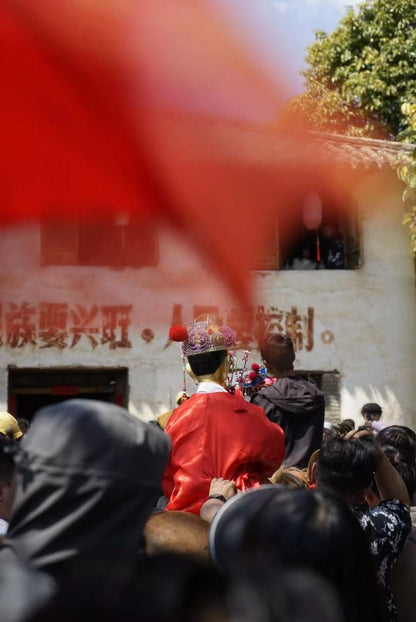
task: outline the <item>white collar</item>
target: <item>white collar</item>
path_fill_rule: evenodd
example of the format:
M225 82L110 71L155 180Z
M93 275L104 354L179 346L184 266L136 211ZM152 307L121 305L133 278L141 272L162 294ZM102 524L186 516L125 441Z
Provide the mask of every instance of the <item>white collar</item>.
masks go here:
M228 392L222 386L214 382L207 381L203 381L198 384L196 391L196 393L209 393L224 392Z

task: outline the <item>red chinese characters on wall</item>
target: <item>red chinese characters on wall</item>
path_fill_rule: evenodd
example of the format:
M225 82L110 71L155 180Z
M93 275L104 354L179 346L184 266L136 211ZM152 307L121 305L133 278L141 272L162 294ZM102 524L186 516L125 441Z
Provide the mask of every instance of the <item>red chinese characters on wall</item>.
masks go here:
M260 306L250 309L248 314L242 314L239 309L231 309L221 312L219 307L213 307L193 306L193 317L204 315L210 315L217 322L232 327L236 333L236 348L245 348L256 347L264 334L271 332L286 333L292 340L296 351L302 350L311 351L314 346L314 311L313 307L308 307L306 313L299 313L297 307L291 307L290 311L285 311L273 306ZM182 323L182 305L174 305L171 326ZM165 347L173 343L168 341Z
M89 341L93 349L99 344L99 337L100 328L98 322L98 315L99 311L98 306L94 304L88 309L78 304L71 311L72 325L70 329L71 339L72 339L70 347L72 348L76 346L83 336Z
M125 348L132 348L128 333L131 322L132 305L109 305L99 306L95 304L88 306L77 304L71 306L66 303L60 303L42 302L36 305L25 302L19 304L12 302L0 304L0 344L13 348L21 348L27 345L32 345L41 348L56 348L60 350L67 348L74 348L82 340L86 340L93 349L100 345L108 345L110 349Z
M297 307L291 307L290 311L283 311L273 306L268 308L261 306L257 310L256 318L257 322L257 340L261 340L261 336L269 332L277 332L287 334L291 339L296 351L301 350L312 351L314 344L314 308L308 307L306 315L298 313Z
M132 345L128 338L128 328L130 324L130 313L132 309L132 305L120 305L118 306L105 306L101 307L103 319L101 341L102 344L109 343L110 349L123 348L131 348Z
M93 350L98 346L105 346L112 350L133 347L129 332L131 324L132 305L88 305L48 302L34 304L24 301L19 304L14 302L0 303L0 346L12 348L22 348L28 345L40 348L73 349L80 344L89 345ZM210 315L219 323L232 327L236 333L236 349L256 348L264 333L271 332L286 333L292 340L296 351L302 350L311 351L314 346L314 308L308 307L306 313L299 313L296 307L291 307L290 311L284 311L273 306L260 306L251 309L249 314L243 314L237 309L230 309L222 311L217 307L193 306L191 313L193 318L202 315ZM179 304L174 304L171 317L171 325L183 323L183 307ZM138 334L146 346L153 341L156 335L152 327L145 327ZM331 343L329 339L322 334L322 343ZM163 348L169 347L172 343L168 338ZM170 332L165 329L163 338Z
M56 347L61 350L65 348L68 335L67 329L68 307L67 303L39 303L39 319L38 336L41 348Z
M4 319L5 325L4 329L5 337L5 344L13 348L22 347L28 344L36 345L36 327L34 319L36 312L35 307L24 301L21 305L10 302L4 312Z

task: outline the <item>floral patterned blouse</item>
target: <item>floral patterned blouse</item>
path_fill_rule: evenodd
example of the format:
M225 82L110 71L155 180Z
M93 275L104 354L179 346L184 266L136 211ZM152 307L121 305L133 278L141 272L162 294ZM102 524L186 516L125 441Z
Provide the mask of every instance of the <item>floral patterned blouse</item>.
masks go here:
M351 506L352 510L357 517L363 529L369 537L371 552L376 563L377 577L386 599L389 622L397 621L397 612L390 586L390 571L402 550L412 527L409 509L397 499L383 501L377 506L370 509L367 505L361 506Z

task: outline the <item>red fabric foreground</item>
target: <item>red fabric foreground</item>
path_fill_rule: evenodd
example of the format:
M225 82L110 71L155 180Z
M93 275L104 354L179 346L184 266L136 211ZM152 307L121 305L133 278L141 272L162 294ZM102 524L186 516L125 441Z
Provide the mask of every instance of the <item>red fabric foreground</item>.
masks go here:
M2 60L2 94L0 172L0 224L59 215L91 218L96 215L123 212L165 219L185 232L236 297L247 304L249 297L249 271L261 249L276 211L290 213L290 204L302 187L319 184L320 177L339 183L327 169L304 167L277 147L273 129L253 125L252 119L273 118L284 98L284 85L272 88L257 65L251 62L233 33L222 24L203 3L192 0L121 0L117 2L57 0L4 0L0 8L0 56ZM291 149L300 154L305 148L305 139L291 137Z

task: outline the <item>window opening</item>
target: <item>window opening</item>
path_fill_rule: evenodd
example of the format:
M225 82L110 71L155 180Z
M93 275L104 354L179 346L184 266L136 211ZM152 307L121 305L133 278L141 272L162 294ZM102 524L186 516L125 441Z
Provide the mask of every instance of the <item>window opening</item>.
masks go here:
M292 207L276 217L276 225L270 229L270 239L266 240L264 252L256 265L256 270L348 270L358 268L361 264L360 230L358 212L355 206L343 205L322 193L308 192L298 199Z
M41 224L41 259L42 265L69 265L107 267L139 267L156 266L158 262L158 242L156 229L153 224L128 218L113 220L108 219L97 222L48 221Z

